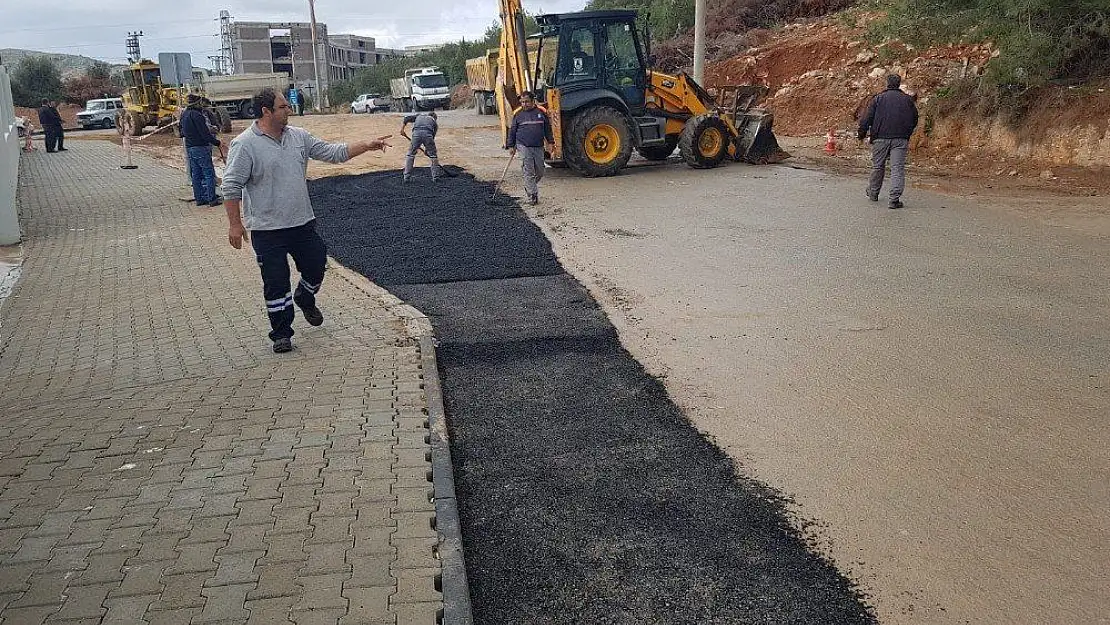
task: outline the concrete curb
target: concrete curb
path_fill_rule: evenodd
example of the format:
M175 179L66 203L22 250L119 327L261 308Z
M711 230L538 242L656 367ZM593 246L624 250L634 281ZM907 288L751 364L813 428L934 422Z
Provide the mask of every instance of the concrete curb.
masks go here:
M440 624L445 625L472 625L473 617L465 565L460 521L457 506L448 433L438 372L434 339L430 334L420 337L420 348L428 405L433 484L436 510L436 526L439 536L439 555L442 569L440 589L442 593L444 608Z
M377 301L383 307L404 321L407 335L412 339L417 340L424 336L431 336L433 331L430 321L418 310L404 302L383 288L354 271L347 268L333 258L328 256L328 269L342 278Z
M408 335L418 342L424 379L424 387L428 409L428 435L435 506L435 528L438 534L438 554L441 564L441 573L437 586L443 597L443 608L436 621L441 625L473 625L473 617L465 565L461 528L456 499L449 439L435 349L436 344L430 321L421 312L359 274L345 267L329 256L329 268L345 280L377 301L404 321Z

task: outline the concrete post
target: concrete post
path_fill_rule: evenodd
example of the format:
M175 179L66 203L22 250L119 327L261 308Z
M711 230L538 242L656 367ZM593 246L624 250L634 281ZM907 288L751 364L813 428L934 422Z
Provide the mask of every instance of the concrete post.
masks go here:
M705 40L706 0L695 0L694 44L694 53L693 76L694 80L700 85L704 86Z
M313 63L316 91L313 104L316 111L320 112L324 96L320 86L320 70L318 56L317 29L314 8L314 0L308 0L309 4L311 25L310 26L313 56ZM325 57L325 69L329 66Z
M0 65L0 245L9 245L17 243L21 240L21 236L15 202L16 198L20 149L18 131L16 126L10 81L6 68Z

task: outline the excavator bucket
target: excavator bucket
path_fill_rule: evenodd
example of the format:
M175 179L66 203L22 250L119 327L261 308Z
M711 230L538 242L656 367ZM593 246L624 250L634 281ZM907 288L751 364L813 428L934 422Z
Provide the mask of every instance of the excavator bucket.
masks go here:
M781 149L772 130L773 122L773 114L767 110L753 108L736 114L735 124L738 134L735 140L734 158L738 161L743 161L754 164L778 163L790 157L788 153Z
M733 154L734 160L757 164L778 163L791 156L781 149L772 131L773 115L767 110L755 107L756 102L766 95L767 87L759 85L733 85L716 88L713 94L709 94L697 86L703 100L724 109L724 115L730 115L737 132Z

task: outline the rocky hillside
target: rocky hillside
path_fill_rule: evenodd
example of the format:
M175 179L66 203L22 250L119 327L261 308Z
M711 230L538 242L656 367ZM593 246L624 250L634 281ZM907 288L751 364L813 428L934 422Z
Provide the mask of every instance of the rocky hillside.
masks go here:
M74 72L82 72L99 60L84 56L42 52L32 50L5 48L0 50L0 61L10 69L14 68L22 58L30 56L46 56L56 63L63 74ZM124 69L125 65L111 64L113 69Z
M815 20L792 24L763 36L759 45L730 58L707 65L707 88L738 84L762 84L769 88L765 106L774 112L776 133L789 136L824 136L831 128L839 137L851 137L859 112L874 94L884 89L884 76L892 71L904 76L904 89L917 96L923 120L914 141L914 149L957 152L975 150L1010 157L1019 157L1053 165L1100 166L1110 162L1110 119L1104 112L1110 109L1110 89L1098 85L1079 88L1056 87L1044 89L1020 119L992 112L982 113L983 107L958 94L958 87L973 82L999 53L988 43L918 48L894 40L873 45L866 36L867 25L878 15L852 11Z

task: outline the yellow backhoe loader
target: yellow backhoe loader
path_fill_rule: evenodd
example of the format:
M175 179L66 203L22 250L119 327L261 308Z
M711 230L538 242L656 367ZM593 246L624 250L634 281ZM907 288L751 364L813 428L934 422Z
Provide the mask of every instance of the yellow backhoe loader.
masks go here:
M711 168L728 158L755 163L773 162L785 157L772 131L773 114L753 106L760 88L730 86L719 91L716 99L686 74L670 75L649 69L648 33L637 29L635 10L593 11L539 16L538 53L529 58L521 0L499 0L503 28L499 51L496 94L504 141L523 90L533 91L552 119L555 148L548 156L552 163L564 164L586 177L613 175L629 162L633 148L648 160L665 160L677 147L686 163L695 168Z

